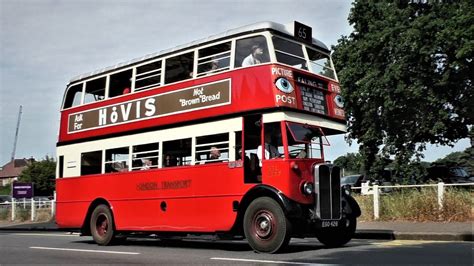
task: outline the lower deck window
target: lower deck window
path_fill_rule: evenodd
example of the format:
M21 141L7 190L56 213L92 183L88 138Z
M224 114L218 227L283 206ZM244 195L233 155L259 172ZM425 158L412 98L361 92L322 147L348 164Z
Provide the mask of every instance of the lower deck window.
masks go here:
M105 157L105 173L118 172L124 172L128 171L129 167L128 168L129 148L127 147L121 147L123 148L118 148L114 149L106 150Z
M102 151L94 151L92 152L82 153L81 156L81 175L101 174Z
M163 167L182 166L187 165L191 165L191 138L185 138L187 139L182 139L170 141L163 142Z
M229 133L223 133L225 134L219 134L206 136L196 137L196 164L200 164L229 161Z
M132 160L132 171L141 170L145 170L158 168L159 154L159 143L150 143L141 145L133 146L132 151L133 151Z

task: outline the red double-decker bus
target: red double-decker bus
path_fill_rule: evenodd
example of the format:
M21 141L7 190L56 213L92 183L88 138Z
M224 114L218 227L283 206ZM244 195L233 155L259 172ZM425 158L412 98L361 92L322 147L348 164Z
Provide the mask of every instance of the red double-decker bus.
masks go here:
M108 245L121 238L137 234L153 234L157 237L214 234L218 236L245 237L252 248L259 252L277 252L287 245L291 237L315 236L324 244L330 246L344 245L353 237L360 210L354 199L340 187L340 169L324 161L324 150L329 144L325 136L345 133L345 119L337 77L326 46L312 37L311 28L297 22L287 26L271 22L262 22L235 29L168 50L73 78L67 87L62 105L60 130L57 148L58 161L57 182L57 224L61 228L81 231L85 235L91 235L98 245Z

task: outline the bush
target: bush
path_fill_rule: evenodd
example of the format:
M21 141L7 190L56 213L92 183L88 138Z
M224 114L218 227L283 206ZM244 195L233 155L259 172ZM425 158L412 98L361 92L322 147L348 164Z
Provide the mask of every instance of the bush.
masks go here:
M35 221L47 221L51 220L51 209L47 208L42 208L44 209L38 209L36 210L36 214Z
M0 195L11 195L11 185L7 185L5 186L0 186Z
M473 192L464 188L446 188L444 195L443 206L442 210L439 210L437 198L437 188L427 188L417 189L409 188L401 189L392 193L380 195L379 206L380 204L379 216L379 220L386 221L400 220L421 222L428 221L462 222L467 221L473 221L472 210L472 202ZM373 197L359 195L355 197L362 210L362 216L359 218L364 221L369 221L373 220Z
M22 208L17 208L16 210L15 217L15 221L21 221L19 222L27 221L31 219L31 211L30 209Z

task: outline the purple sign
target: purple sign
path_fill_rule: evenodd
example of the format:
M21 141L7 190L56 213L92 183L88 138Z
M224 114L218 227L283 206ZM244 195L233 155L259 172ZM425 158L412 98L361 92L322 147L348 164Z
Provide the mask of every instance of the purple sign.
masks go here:
M16 199L21 198L32 198L33 196L33 183L22 183L14 182L13 185L12 193L12 197Z

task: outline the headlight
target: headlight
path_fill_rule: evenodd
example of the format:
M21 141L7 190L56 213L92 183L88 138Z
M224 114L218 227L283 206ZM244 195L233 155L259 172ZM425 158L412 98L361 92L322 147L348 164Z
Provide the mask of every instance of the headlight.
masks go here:
M303 182L302 189L302 193L306 195L310 195L314 193L314 187L313 183L309 182L305 182L304 184Z

